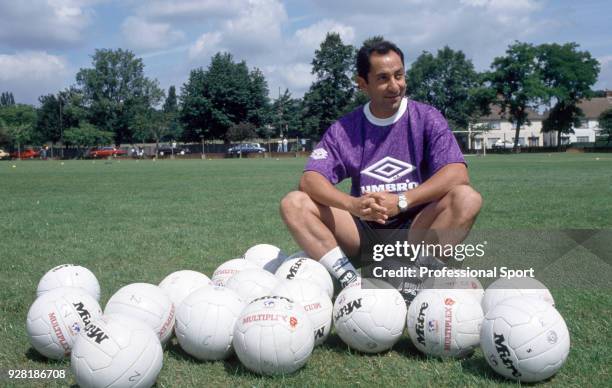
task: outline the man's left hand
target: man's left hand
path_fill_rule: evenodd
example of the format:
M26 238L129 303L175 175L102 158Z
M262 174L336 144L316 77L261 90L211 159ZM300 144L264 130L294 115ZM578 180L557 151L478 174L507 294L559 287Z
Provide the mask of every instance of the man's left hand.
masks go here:
M393 217L399 214L399 206L398 208L399 196L388 192L375 192L373 193L366 193L365 196L372 198L374 198L377 204L384 207L386 210L385 214L389 217Z

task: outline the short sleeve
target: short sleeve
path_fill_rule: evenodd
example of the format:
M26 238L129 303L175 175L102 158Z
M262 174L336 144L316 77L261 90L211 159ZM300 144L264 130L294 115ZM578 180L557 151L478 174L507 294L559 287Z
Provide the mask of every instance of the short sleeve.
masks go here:
M347 170L339 152L341 140L338 134L337 127L338 123L334 123L326 132L321 140L313 150L305 167L303 172L310 171L314 171L319 173L325 177L334 185L347 178Z
M440 169L446 165L453 163L461 163L466 164L465 160L455 137L450 129L446 120L439 111L432 109L427 116L427 122L425 126L426 135L425 138L425 152L424 157L426 161L427 169L426 173L428 178L434 175Z

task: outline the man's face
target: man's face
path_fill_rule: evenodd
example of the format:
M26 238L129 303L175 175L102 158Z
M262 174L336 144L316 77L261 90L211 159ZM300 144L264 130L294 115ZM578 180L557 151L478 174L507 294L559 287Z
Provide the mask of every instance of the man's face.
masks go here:
M386 118L391 116L398 110L406 90L405 71L400 56L392 50L385 54L372 53L370 57L370 69L367 82L361 77L357 76L358 86L371 98L370 107L371 112L378 118Z

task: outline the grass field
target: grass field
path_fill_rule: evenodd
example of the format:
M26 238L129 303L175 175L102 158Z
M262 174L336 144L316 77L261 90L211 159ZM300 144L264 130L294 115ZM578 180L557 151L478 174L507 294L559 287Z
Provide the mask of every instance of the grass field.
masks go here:
M277 245L290 254L298 249L278 217L278 204L283 195L295 188L305 159L257 160L182 161L65 161L0 161L0 308L0 369L24 369L69 368L69 362L47 362L30 349L24 323L28 308L34 298L38 279L49 269L61 263L76 263L88 267L97 275L102 287L101 306L120 287L133 282L157 283L172 271L192 268L208 275L223 261L239 256L251 245L265 242ZM472 183L483 195L485 203L475 227L486 229L554 229L571 228L612 229L612 154L541 154L537 155L491 155L484 158L471 157L469 161ZM157 384L164 387L217 386L471 386L516 385L497 376L489 369L479 349L470 359L443 361L419 355L406 336L389 352L373 356L351 352L334 333L326 345L316 348L306 367L291 376L271 378L260 377L245 370L234 356L225 362L198 362L182 352L175 342L166 348L163 367ZM612 297L609 287L597 290L552 289L559 310L565 318L571 333L572 345L568 362L555 377L542 385L567 386L612 386L612 352L609 346ZM0 378L0 385L30 386L69 385L73 380L15 382Z

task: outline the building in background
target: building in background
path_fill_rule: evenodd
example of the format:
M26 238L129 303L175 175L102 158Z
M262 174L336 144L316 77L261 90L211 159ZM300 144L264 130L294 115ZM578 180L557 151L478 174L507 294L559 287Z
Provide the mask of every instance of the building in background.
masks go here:
M477 132L471 136L470 149L481 150L484 143L489 150L497 145L509 142L514 143L515 133L514 124L506 118L501 117L499 107L495 106L491 108L491 114L482 118L475 124L469 130ZM584 143L594 143L599 130L598 116L606 110L612 108L612 91L607 90L605 97L598 97L583 101L579 105L585 116L582 120L580 127L574 128L574 133L562 135L561 140L562 144ZM557 131L542 133L542 124L547 115L547 111L541 113L533 110L528 110L528 117L530 121L530 125L525 125L520 129L518 142L521 147L557 147ZM478 132L486 129L486 133Z

